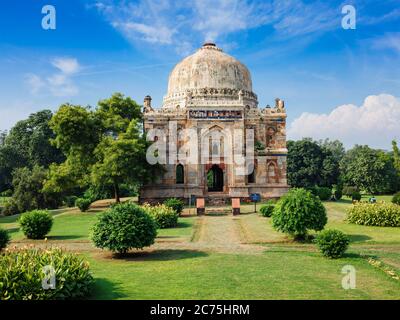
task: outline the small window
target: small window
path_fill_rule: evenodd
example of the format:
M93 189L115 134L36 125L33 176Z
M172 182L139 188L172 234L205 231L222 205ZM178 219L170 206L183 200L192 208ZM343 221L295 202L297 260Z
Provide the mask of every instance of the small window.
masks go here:
M184 182L184 168L182 164L178 164L176 168L176 184L183 184Z

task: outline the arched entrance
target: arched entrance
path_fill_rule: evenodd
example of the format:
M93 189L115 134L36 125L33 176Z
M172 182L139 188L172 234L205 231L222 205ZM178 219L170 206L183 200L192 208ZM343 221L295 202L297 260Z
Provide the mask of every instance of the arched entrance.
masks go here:
M209 171L207 173L207 181L208 191L211 192L221 192L223 191L224 183L224 177L223 170L217 165L213 165Z

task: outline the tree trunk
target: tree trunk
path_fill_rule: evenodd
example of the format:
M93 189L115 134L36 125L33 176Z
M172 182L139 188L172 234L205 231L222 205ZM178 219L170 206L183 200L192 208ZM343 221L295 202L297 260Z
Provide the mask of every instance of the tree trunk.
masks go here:
M116 203L120 203L120 191L118 182L114 181L114 187L115 195L115 199Z

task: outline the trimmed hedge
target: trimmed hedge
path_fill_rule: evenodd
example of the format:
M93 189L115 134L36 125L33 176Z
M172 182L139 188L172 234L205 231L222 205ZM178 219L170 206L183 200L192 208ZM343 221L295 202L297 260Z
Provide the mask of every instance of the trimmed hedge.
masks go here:
M6 248L10 240L10 237L8 231L1 228L0 229L0 251L5 248Z
M369 203L361 202L353 205L347 212L347 221L351 223L362 225L372 226L393 227L400 227L400 206L392 203L381 202L375 203Z
M149 216L143 208L135 204L127 202L116 205L99 216L97 221L92 230L92 234L91 238L95 246L104 249L108 249L113 252L117 252L122 254L127 252L131 249L140 249L153 244L157 234L157 226L153 218Z
M29 212L22 214L18 221L20 225L23 232L28 239L44 239L45 235L49 233L53 224L53 218L48 211L44 210L34 210Z
M89 264L85 261L75 254L66 252L59 248L43 249L22 248L8 250L0 255L0 300L54 300L81 299L89 296L93 282L93 278L89 270ZM43 289L43 283L48 284L52 283L45 277L49 277L50 273L46 275L44 267L48 266L54 268L55 274L55 289Z
M159 228L172 228L177 226L179 214L172 208L165 205L160 205L152 206L148 204L144 204L142 207L154 220Z
M164 201L164 205L165 205L173 209L180 215L182 212L184 208L184 203L182 200L175 198L170 198Z
M264 217L271 217L274 209L276 205L269 203L266 204L261 206L260 209L260 214Z
M319 233L316 238L315 241L318 247L324 256L330 258L334 259L342 257L344 253L347 249L350 241L348 237L342 232L338 230L331 230L327 229L329 230L324 230Z

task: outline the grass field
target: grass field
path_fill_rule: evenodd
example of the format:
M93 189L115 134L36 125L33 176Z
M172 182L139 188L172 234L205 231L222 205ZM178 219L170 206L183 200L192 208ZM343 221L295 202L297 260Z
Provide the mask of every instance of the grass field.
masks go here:
M336 260L324 259L313 244L297 243L272 229L271 220L252 213L254 205L242 205L242 216L221 215L200 217L188 215L189 210L181 217L177 228L160 230L155 244L148 249L130 254L121 258L93 247L89 237L90 230L102 208L96 208L86 213L81 213L74 209L53 210L54 224L47 242L26 240L18 228L17 216L0 218L0 226L11 231L13 245L18 246L33 243L38 246L60 246L80 253L90 262L95 281L92 299L400 299L400 282L368 262L368 257L380 261L400 276L400 229L352 225L345 222L345 211L351 204L348 198L337 202L325 202L329 218L327 228L337 228L348 234L351 239L350 249L344 258ZM349 264L355 267L357 272L357 287L353 290L345 290L341 288L342 267Z

